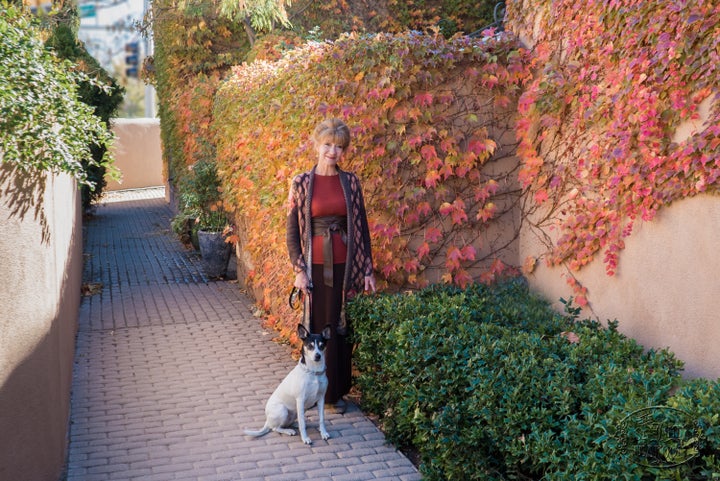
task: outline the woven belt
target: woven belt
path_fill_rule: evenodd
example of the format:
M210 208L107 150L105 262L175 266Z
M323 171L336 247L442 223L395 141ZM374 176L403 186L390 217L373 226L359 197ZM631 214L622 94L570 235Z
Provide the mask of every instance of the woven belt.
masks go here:
M312 217L312 232L313 236L323 236L323 276L324 284L329 287L333 287L333 265L334 263L332 245L332 233L339 233L344 243L347 244L347 217L335 215L333 216Z

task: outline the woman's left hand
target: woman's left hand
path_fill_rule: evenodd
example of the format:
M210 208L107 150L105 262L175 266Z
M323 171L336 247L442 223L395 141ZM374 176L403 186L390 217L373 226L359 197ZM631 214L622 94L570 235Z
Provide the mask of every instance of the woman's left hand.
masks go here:
M369 275L371 276L366 276L364 277L365 291L370 291L374 293L376 292L376 283L375 279L374 274Z

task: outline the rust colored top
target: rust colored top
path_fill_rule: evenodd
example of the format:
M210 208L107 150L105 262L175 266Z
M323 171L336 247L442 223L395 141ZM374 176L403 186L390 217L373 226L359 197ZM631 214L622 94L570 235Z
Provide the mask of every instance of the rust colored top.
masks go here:
M311 217L340 216L347 216L347 208L341 183L338 175L323 176L316 173L314 177L314 194L311 201ZM346 262L347 254L347 247L339 233L332 233L333 262L336 264L341 264ZM323 236L313 236L312 243L312 264L324 264L323 247Z

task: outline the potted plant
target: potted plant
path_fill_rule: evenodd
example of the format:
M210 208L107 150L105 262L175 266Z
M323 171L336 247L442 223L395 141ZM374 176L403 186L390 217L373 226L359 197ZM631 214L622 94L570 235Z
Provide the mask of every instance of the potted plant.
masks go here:
M226 213L223 208L219 190L219 185L215 163L203 160L197 162L192 166L188 175L180 181L179 189L179 213L172 219L172 226L175 232L179 234L183 241L190 241L196 249L199 249L207 275L212 278L223 277L226 273L228 262L231 254L232 244L227 242L227 237L232 230Z
M201 212L195 222L198 228L197 233L200 253L205 267L206 275L213 278L221 277L225 276L229 260L231 254L232 244L227 241L227 236L231 233L232 229L228 221L225 212L221 210L221 206L216 206L216 210L205 210Z

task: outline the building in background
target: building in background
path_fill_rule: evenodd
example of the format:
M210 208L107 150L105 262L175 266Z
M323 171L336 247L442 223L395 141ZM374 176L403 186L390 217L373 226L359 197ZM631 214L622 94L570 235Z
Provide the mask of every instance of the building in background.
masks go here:
M78 5L81 18L79 36L89 53L95 57L106 70L113 73L115 63L124 61L124 46L129 43L142 43L141 35L132 27L135 22L142 20L144 12L144 0L80 0Z
M139 77L144 58L152 54L152 40L142 36L134 26L142 21L149 4L148 0L79 0L78 5L80 17L79 39L84 43L87 50L100 64L126 88L126 101L120 115L126 117L155 117L155 92L152 86L145 85Z
M143 84L140 74L145 57L152 55L153 44L151 38L144 38L134 26L143 20L145 13L150 7L149 0L78 0L78 10L80 17L80 28L78 34L86 49L110 75L114 77L126 90L125 100L119 112L119 117L157 117L155 95L153 86ZM52 0L23 0L24 4L34 13L42 12L49 13L53 7Z

